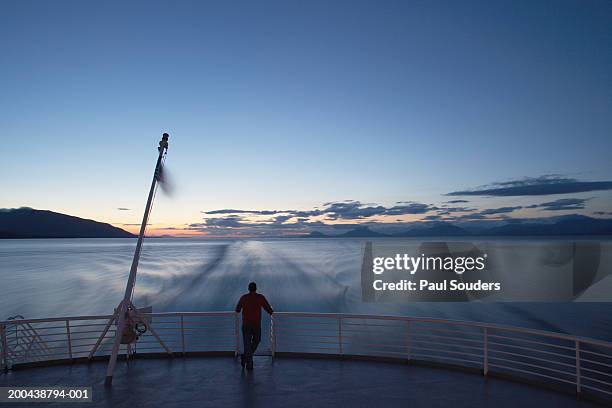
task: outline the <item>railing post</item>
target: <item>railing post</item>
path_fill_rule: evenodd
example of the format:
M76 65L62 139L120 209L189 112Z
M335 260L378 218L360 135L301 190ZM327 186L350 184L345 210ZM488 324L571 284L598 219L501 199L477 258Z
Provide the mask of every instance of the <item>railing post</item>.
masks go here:
M576 373L576 391L579 395L581 392L581 374L580 353L580 344L579 340L575 340L575 351Z
M274 359L276 347L276 339L274 327L274 318L272 314L270 317L270 337L271 355Z
M2 346L2 359L4 367L4 371L7 372L9 368L8 353L8 345L6 335L6 326L4 325L0 325L0 339Z
M182 355L185 356L185 344L184 325L184 317L181 313L180 321L181 327L181 337L182 351Z
M484 336L484 340L483 345L484 345L483 354L483 375L486 376L488 375L488 328L484 326L483 332Z
M240 354L240 350L239 331L239 314L235 312L235 356L237 356Z
M71 336L69 320L67 319L66 318L65 325L66 323L66 328L68 344L68 351L69 357L72 361L73 357L72 348Z
M411 321L409 320L407 320L407 360L410 361L411 359Z
M338 318L338 337L339 353L342 357L343 353L343 346L342 327L342 316L341 314Z

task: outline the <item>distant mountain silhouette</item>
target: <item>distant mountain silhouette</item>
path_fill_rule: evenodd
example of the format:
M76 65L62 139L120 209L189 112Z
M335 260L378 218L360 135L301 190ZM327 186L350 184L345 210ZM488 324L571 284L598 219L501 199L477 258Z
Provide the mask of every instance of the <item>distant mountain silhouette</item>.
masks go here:
M349 231L339 235L336 235L336 237L359 237L357 238L366 237L388 237L389 235L376 232L367 227L363 226L364 227L357 227Z
M374 231L365 226L356 228L339 235L327 235L317 231L312 231L308 237L319 238L328 238L349 237L358 238L381 237L423 237L436 236L440 237L449 236L552 236L575 235L612 235L612 219L598 219L580 215L568 215L558 217L541 219L527 222L523 220L509 223L505 225L497 225L490 227L480 227L476 229L465 229L446 222L436 222L426 223L405 231L387 234Z
M400 237L428 236L463 236L471 234L464 229L449 223L439 222L431 225L424 228L415 229L406 231L401 233L394 234L393 236Z
M551 223L513 223L502 226L495 227L483 232L482 235L526 236L549 235L551 236L558 235L612 235L612 219L597 219L580 215L570 215L557 218L555 222Z
M134 237L134 235L122 229L113 226L109 224L67 215L46 210L37 210L29 208L21 208L17 209L0 209L0 238L123 238Z

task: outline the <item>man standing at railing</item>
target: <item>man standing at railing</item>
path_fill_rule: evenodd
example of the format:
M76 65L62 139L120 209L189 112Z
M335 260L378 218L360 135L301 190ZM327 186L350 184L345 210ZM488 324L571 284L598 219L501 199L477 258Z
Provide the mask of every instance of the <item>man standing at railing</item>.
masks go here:
M242 318L243 322L242 326L243 338L244 352L241 358L241 365L249 370L253 370L253 357L261 338L261 308L265 309L268 314L273 315L273 310L264 296L260 294L256 293L257 287L256 282L251 282L248 286L249 293L242 296L239 301L236 307L236 313L242 312Z

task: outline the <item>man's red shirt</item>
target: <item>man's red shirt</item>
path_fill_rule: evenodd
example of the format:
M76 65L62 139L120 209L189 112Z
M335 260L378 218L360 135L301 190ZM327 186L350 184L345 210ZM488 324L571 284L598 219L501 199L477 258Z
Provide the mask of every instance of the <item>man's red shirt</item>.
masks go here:
M273 314L273 310L264 296L255 292L250 292L250 293L243 295L240 299L236 307L236 312L242 311L243 325L261 326L261 308L265 309L269 314Z

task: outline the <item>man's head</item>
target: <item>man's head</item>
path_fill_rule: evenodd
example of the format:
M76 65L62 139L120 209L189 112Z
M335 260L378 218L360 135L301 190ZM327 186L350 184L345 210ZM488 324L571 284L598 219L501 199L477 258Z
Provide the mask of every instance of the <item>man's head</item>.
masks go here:
M250 293L256 292L257 288L257 286L255 282L250 282L248 286L248 289Z

